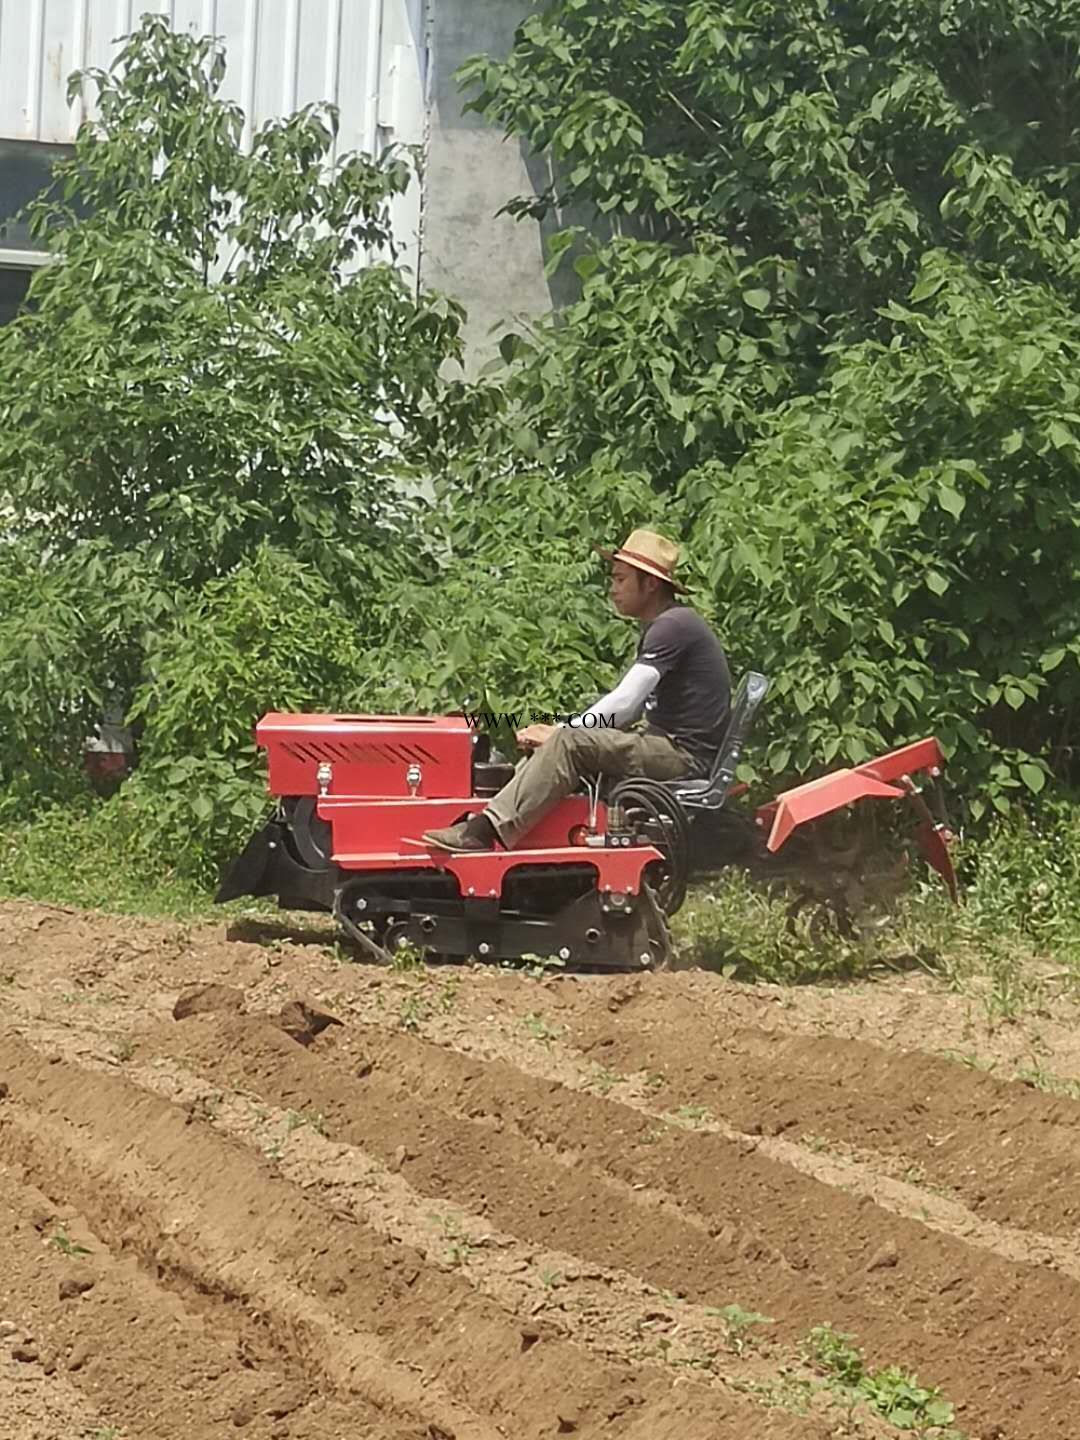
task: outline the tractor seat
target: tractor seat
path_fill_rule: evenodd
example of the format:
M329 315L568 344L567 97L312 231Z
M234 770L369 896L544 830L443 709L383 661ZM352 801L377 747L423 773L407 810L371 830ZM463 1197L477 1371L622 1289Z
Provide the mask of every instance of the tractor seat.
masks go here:
M663 782L663 788L673 795L688 811L718 811L725 805L735 780L737 768L757 714L769 688L769 681L764 675L751 671L743 676L734 694L725 733L709 776L698 779L680 779Z
M673 796L689 811L715 811L723 809L735 779L737 768L757 714L769 688L768 678L756 672L748 672L741 680L733 696L723 739L709 776L700 778L684 778L656 783ZM606 802L610 794L622 783L633 783L634 776L625 780L605 776L600 788L600 798ZM583 782L580 793L588 794L588 784Z

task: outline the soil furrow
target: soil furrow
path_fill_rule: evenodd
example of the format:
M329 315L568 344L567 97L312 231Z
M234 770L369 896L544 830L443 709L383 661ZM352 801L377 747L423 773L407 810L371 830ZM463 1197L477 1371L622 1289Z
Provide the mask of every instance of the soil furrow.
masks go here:
M989 1424L1001 1419L1003 1405L1026 1434L1056 1434L1054 1417L1080 1371L1080 1341L1067 1318L1080 1300L1080 1288L1066 1278L1013 1264L838 1190L718 1135L674 1129L632 1109L526 1075L506 1064L478 1062L415 1038L351 1024L347 1034L329 1031L319 1052L298 1047L257 1017L206 1017L189 1020L157 1042L205 1074L299 1110L321 1112L329 1136L361 1146L387 1164L403 1146L402 1174L423 1194L448 1196L522 1238L571 1251L587 1262L622 1268L688 1299L709 1305L736 1303L776 1316L779 1336L792 1341L825 1318L857 1335L879 1363L910 1363ZM1018 1353L1006 1335L1011 1328L1032 1338L1027 1353Z
M771 1395L785 1388L819 1407L830 1399L826 1385L791 1351L772 1343L764 1332L745 1335L737 1320L651 1288L626 1272L581 1264L578 1255L542 1248L495 1229L487 1218L419 1195L399 1175L397 1164L383 1165L362 1150L326 1138L324 1118L267 1106L264 1098L226 1091L178 1065L161 1060L152 1067L127 1067L127 1079L186 1107L198 1119L254 1147L273 1151L282 1174L304 1189L313 1188L322 1203L354 1215L393 1240L414 1247L428 1264L453 1268L475 1288L521 1319L529 1336L565 1334L603 1359L634 1365L650 1361L667 1367L687 1367L703 1384ZM869 1412L860 1419L865 1437L893 1432Z
M652 1071L665 1077L665 1090L683 1104L714 1106L740 1131L828 1138L902 1159L986 1218L1061 1235L1075 1235L1080 1225L1080 1102L925 1054L890 1051L852 1039L785 1035L731 1027L718 1017L674 1024L651 1012L640 997L627 1003L616 1022L609 1013L577 1009L567 1022L572 1043L618 1072Z
M13 1336L0 1342L14 1356L24 1389L32 1389L35 1409L86 1417L86 1428L42 1429L41 1440L95 1433L106 1436L124 1432L141 1440L171 1440L179 1433L196 1440L216 1440L227 1427L241 1428L253 1440L281 1434L287 1416L293 1433L314 1440L334 1440L347 1418L363 1440L405 1440L406 1432L385 1427L375 1412L357 1404L349 1414L316 1396L301 1370L270 1353L259 1322L246 1318L222 1329L211 1314L185 1307L127 1254L113 1251L72 1205L55 1205L44 1191L17 1179L18 1166L0 1170L0 1318L20 1322ZM15 1394L11 1399L12 1421L2 1433L20 1440L35 1433Z
M0 1158L22 1164L42 1189L64 1192L111 1245L132 1256L191 1305L205 1305L220 1325L257 1312L274 1351L292 1358L323 1391L377 1409L400 1436L448 1435L457 1440L493 1440L497 1436L541 1437L568 1426L584 1435L730 1437L746 1433L747 1404L684 1382L679 1385L678 1431L660 1428L673 1383L665 1376L600 1362L559 1339L524 1346L520 1325L474 1292L463 1278L435 1271L410 1246L393 1244L347 1214L320 1204L243 1146L198 1125L178 1107L131 1087L120 1077L43 1064L31 1048L9 1037L4 1043L3 1072L12 1094L0 1110ZM754 1431L787 1438L818 1433L793 1417L779 1416L774 1429Z
M781 1373L811 1326L827 1321L852 1335L871 1365L901 1364L960 1404L955 1425L971 1440L1071 1440L1080 1363L1075 1327L1080 1241L1075 1229L1080 1105L1002 1077L1011 1071L1065 1094L1080 1069L1079 1010L1052 976L1040 976L1038 1007L998 1024L988 1003L914 974L836 988L744 986L702 972L626 977L548 977L484 967L376 968L348 963L326 938L291 944L290 916L276 926L170 925L11 902L0 907L0 1309L48 1338L51 1326L86 1327L105 1354L74 1373L23 1363L15 1378L92 1395L124 1440L165 1440L159 1412L197 1440L229 1434L298 1440L428 1440L568 1434L625 1440L805 1440L866 1433L813 1404L805 1417L761 1405L805 1402L810 1390ZM10 1204L21 1215L25 1183L40 1181L94 1257L60 1256L3 1240L3 1162L27 1164ZM177 993L203 981L232 986L234 1013L172 1020ZM305 1047L283 1033L280 1006L300 998L343 1019ZM56 1263L101 1266L95 1290L70 1302L34 1288ZM734 1356L717 1344L715 1308L730 1304L776 1321L735 1333ZM285 1385L305 1402L276 1420L257 1403Z

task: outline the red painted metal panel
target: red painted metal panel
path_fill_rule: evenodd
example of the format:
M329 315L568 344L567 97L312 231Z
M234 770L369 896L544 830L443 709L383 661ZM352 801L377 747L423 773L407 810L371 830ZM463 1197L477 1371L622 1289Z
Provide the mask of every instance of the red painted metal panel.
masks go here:
M507 874L516 868L555 865L590 865L596 870L598 887L602 893L615 892L636 895L640 890L642 873L649 864L664 857L655 848L642 846L611 850L570 847L557 849L498 851L450 854L419 846L408 853L373 853L369 851L335 854L335 861L343 869L355 873L426 869L444 870L454 875L465 898L487 899L500 897Z
M410 796L408 773L411 766L419 766L422 775L417 794L431 799L472 794L473 731L462 717L404 717L273 713L265 715L256 728L256 741L268 751L268 783L271 793L281 796L317 795L319 764L328 763L332 768L329 794L383 797Z
M937 774L944 766L944 755L937 738L929 737L900 748L855 767L842 769L785 792L756 812L759 825L772 824L767 847L770 852L778 851L798 826L866 798L905 799L909 792L902 782L906 777L925 771Z
M895 781L906 775L911 775L924 771L943 769L945 764L944 754L936 738L930 736L855 767L857 773L864 774L883 781Z
M486 803L483 798L413 799L374 800L361 797L329 796L318 802L317 813L333 827L333 859L340 861L342 855L375 852L397 853L403 844L417 845L425 831L448 827L468 813L480 812ZM533 850L568 846L571 830L587 821L589 809L587 797L574 796L565 799L525 835L517 848ZM603 834L606 811L601 806L597 815L597 830Z
M770 852L778 851L798 826L864 798L905 799L907 794L904 790L850 770L842 770L787 792L778 799L767 847Z

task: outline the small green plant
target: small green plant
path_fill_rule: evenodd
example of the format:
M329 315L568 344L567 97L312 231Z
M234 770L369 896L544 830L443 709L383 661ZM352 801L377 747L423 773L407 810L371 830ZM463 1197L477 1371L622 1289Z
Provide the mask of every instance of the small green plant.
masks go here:
M411 973L423 968L425 964L425 952L421 950L409 942L402 940L395 947L392 956L391 969L398 973Z
M62 1253L70 1257L90 1254L90 1250L72 1240L64 1229L58 1229L50 1238L49 1242Z
M594 1088L602 1095L607 1095L613 1087L622 1081L624 1077L607 1067L599 1066L596 1071L585 1083L588 1088Z
M535 1039L546 1044L557 1038L558 1032L545 1021L541 1015L531 1013L525 1017L523 1024L531 1036Z
M937 1390L925 1387L913 1376L894 1364L868 1373L861 1352L851 1344L852 1336L837 1332L830 1324L814 1327L803 1344L804 1357L852 1404L863 1399L877 1414L901 1430L918 1431L952 1424L955 1409Z
M424 1021L430 1017L430 1006L421 995L415 994L404 997L399 1007L399 1020L402 1028L413 1033L418 1031Z
M125 1036L118 1039L112 1046L112 1055L123 1064L132 1059L135 1053L135 1044L129 1036Z
M561 1272L546 1270L540 1272L540 1281L545 1288L551 1289L557 1287L562 1279Z
M797 1414L807 1414L815 1392L814 1382L786 1367L781 1367L778 1379L756 1380L728 1376L725 1383L732 1389L752 1396L764 1407L780 1409Z
M812 1328L804 1345L804 1353L809 1363L830 1378L848 1386L857 1387L864 1377L862 1354L850 1344L852 1336L837 1332L829 1323Z
M323 953L333 966L340 967L354 963L354 957L339 940L335 940L332 945L323 948Z
M308 1127L320 1135L325 1137L327 1133L326 1122L321 1112L310 1115L303 1112L296 1112L291 1110L287 1112L286 1121L287 1133L291 1134L294 1130L304 1127Z
M1056 1076L1045 1070L1040 1064L1028 1067L1018 1067L1014 1077L1016 1081L1051 1094L1064 1096L1075 1100L1080 1098L1080 1079Z
M707 1107L686 1105L679 1108L675 1113L679 1118L696 1125L702 1122L711 1120L711 1113Z
M706 1313L722 1320L725 1327L725 1336L728 1348L738 1355L742 1355L747 1346L752 1343L752 1332L754 1327L776 1323L772 1317L746 1310L737 1304L730 1304L724 1307L707 1309Z
M546 979L551 974L565 969L566 961L556 956L547 956L543 957L529 953L521 957L524 967L523 974L528 978L539 981Z
M445 982L440 989L438 997L438 1006L441 1012L445 1014L450 1013L456 1004L459 997L460 985L460 979L455 977Z
M456 1217L449 1215L437 1217L446 1237L450 1243L447 1252L448 1262L455 1267L461 1267L467 1264L474 1252L475 1247L467 1233L462 1228L460 1222Z
M973 1052L959 1052L947 1048L938 1052L942 1057L962 1065L968 1069L992 1073L997 1067L998 1061L986 1059Z
M901 1430L916 1430L952 1424L955 1414L954 1407L940 1396L940 1391L920 1385L915 1378L896 1366L887 1366L865 1377L861 1387L873 1409L887 1421Z

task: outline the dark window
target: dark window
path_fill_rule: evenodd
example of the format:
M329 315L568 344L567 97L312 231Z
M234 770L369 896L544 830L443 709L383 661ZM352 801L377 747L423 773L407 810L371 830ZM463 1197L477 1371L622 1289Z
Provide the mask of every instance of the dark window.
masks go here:
M56 162L74 153L73 146L0 139L0 249L40 250L41 246L31 236L26 219L20 213L28 203L47 192L52 181L52 170Z
M6 325L15 317L28 289L32 272L26 269L8 268L0 264L0 325Z
M0 325L9 324L23 304L34 271L15 252L30 252L44 254L44 246L32 237L24 210L28 203L50 191L55 163L74 154L74 147L0 138Z

